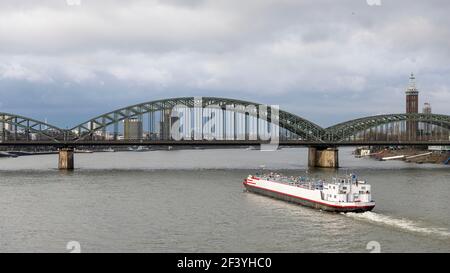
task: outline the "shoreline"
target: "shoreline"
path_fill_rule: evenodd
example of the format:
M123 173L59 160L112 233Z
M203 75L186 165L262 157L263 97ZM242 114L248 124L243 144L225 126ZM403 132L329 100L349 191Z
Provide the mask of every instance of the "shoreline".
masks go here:
M439 152L426 149L405 148L391 149L386 148L378 150L374 150L370 149L370 155L359 155L359 148L355 150L355 155L361 157L369 157L381 161L387 161L391 160L404 161L409 163L422 164L449 164L450 156L450 151L443 151Z

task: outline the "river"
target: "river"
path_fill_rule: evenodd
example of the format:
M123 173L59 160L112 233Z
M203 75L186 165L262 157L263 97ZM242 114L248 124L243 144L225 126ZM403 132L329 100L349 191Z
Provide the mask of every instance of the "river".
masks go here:
M373 211L360 214L334 214L311 209L243 191L242 181L247 175L266 169L300 176L307 168L307 149L293 148L273 152L252 150L200 150L97 153L75 155L76 170L72 172L57 171L57 155L26 156L15 158L0 158L0 252L68 252L65 245L72 240L78 242L82 252L369 252L367 247L375 244L381 252L450 252L450 167L442 165L419 165L397 161L381 162L370 159L356 159L351 154L351 148L340 148L340 173L354 172L371 184L374 198L377 204ZM335 170L313 170L313 176L330 179Z

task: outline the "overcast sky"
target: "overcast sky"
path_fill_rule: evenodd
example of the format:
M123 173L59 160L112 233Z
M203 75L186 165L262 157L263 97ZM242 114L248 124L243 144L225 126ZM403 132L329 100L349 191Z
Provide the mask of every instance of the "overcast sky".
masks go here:
M376 0L180 0L83 0L77 5L78 0L32 0L8 1L0 0L0 112L14 113L37 118L62 127L70 127L93 116L131 104L163 98L182 96L220 96L274 104L324 126L352 118L383 113L404 113L404 90L407 86L409 73L415 72L420 93L420 103L430 102L435 113L450 114L450 1L381 0L381 5L368 5Z

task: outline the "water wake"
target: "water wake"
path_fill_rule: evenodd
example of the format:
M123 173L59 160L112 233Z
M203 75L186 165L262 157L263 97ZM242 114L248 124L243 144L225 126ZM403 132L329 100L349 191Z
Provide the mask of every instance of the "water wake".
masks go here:
M418 222L402 218L396 218L389 216L372 212L365 212L363 213L346 213L345 216L355 219L372 222L373 223L385 225L393 227L400 229L404 231L412 232L429 235L434 235L448 239L450 239L450 231L446 228L428 227Z

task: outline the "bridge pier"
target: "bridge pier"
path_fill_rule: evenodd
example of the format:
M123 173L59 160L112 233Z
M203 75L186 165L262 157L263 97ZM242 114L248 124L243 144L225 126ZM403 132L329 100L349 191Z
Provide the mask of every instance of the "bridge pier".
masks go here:
M310 167L333 168L339 168L339 164L338 149L333 147L334 148L320 147L309 147L308 156L308 166Z
M59 149L59 155L58 168L61 170L73 170L74 168L74 149L72 148L61 148L63 149Z

